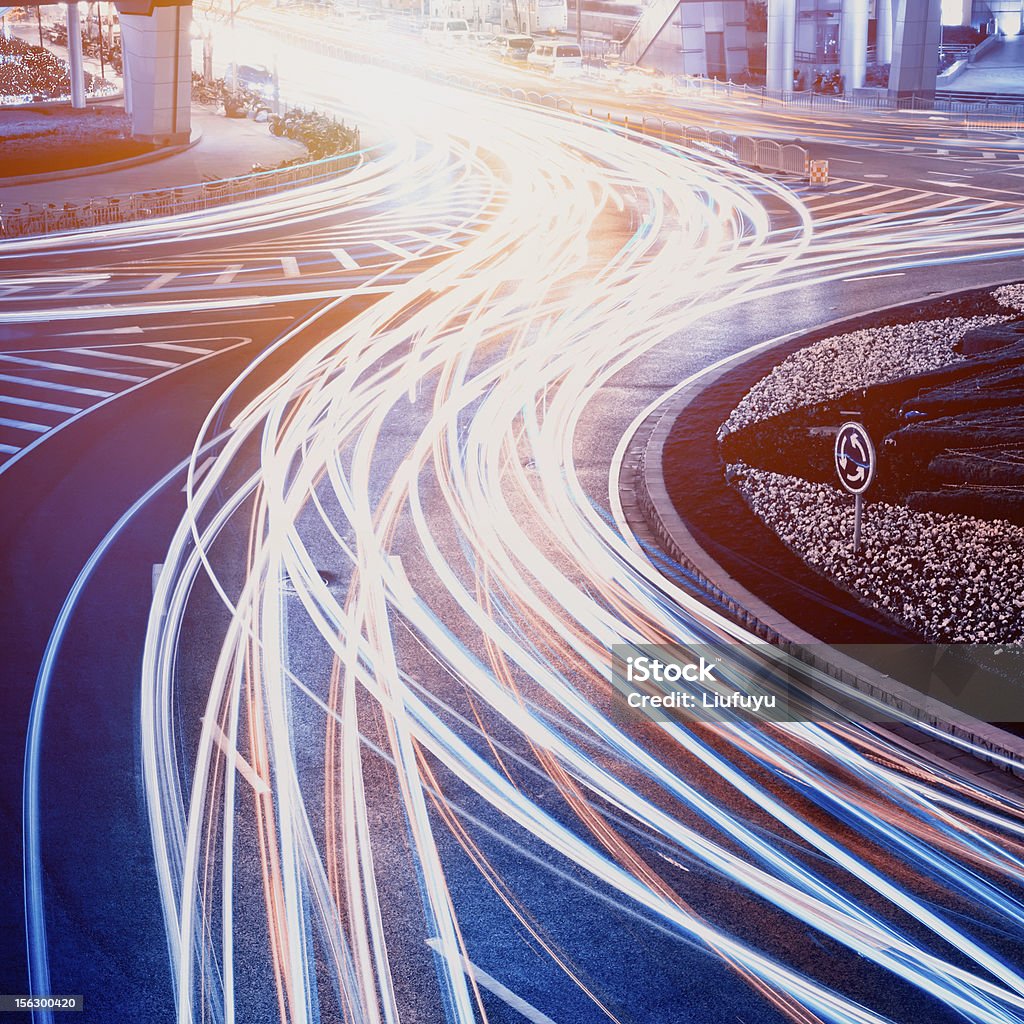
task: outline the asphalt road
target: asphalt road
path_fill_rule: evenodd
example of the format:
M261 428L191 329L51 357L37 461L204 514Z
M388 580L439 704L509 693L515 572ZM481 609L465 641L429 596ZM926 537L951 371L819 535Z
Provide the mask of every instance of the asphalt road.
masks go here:
M619 717L605 678L608 643L669 635L721 644L727 626L651 572L614 528L615 458L634 418L674 383L754 343L924 294L1015 278L1024 229L1019 195L934 187L852 173L823 192L773 183L704 155L685 157L587 126L427 84L388 119L385 73L362 101L396 133L374 169L310 200L285 199L247 218L162 226L48 252L0 251L5 398L24 413L2 425L5 613L2 819L13 837L27 808L26 846L3 844L5 988L24 989L23 862L35 990L84 990L90 1019L174 1020L172 999L227 1019L417 1020L547 1020L1016 1019L1020 881L1013 851L1021 811L851 728L817 732L667 730Z

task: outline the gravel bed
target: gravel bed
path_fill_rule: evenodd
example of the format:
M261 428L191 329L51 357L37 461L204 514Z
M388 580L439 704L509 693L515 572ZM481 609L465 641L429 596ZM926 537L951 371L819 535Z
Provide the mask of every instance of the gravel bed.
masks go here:
M866 329L825 339L794 352L749 391L718 430L718 440L752 423L804 406L836 398L857 388L939 368L961 358L952 348L969 330L1010 319L1004 315L950 318ZM1024 303L1024 286L1013 286L1019 288Z
M965 516L917 512L890 504L865 502L862 532L863 550L859 559L852 555L853 499L836 488L737 464L727 467L727 476L752 508L792 551L839 584L933 642L1024 643L1024 529L1001 521L984 521Z
M992 296L1003 306L1018 312L1024 312L1024 284L1014 284L999 287L992 292Z

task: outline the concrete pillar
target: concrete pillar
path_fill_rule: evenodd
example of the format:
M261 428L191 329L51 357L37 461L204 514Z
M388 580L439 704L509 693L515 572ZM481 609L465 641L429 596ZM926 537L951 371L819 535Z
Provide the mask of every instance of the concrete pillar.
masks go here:
M768 0L768 22L766 71L768 89L782 91L788 93L793 91L796 9L796 0Z
M868 32L868 0L842 0L841 9L840 38L840 72L843 78L845 93L850 94L855 89L863 87L865 79Z
M154 7L148 15L125 12L125 5L119 4L123 54L131 81L132 137L156 144L185 143L190 137L191 91L191 7L176 6Z
M893 0L876 0L876 15L877 19L876 38L877 63L882 64L891 64L895 12Z
M84 109L86 105L86 97L80 15L77 2L67 3L66 12L66 18L68 37L68 50L70 70L71 97L72 107L76 109Z
M941 34L941 0L898 0L896 24L893 43L893 57L889 81L889 96L895 99L918 98L926 101L934 99L936 74L938 69L938 51Z

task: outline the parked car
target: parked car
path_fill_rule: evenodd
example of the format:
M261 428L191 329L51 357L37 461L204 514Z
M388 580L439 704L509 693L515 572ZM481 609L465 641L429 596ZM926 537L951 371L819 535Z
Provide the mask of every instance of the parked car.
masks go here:
M634 93L668 92L671 87L671 79L666 76L664 72L657 69L642 67L638 65L631 65L623 68L615 79L615 87L623 92Z
M547 71L556 76L572 76L581 74L583 69L582 52L579 45L555 42L546 40L536 42L534 48L529 54L527 60L528 65L537 69Z
M468 23L463 19L441 18L431 18L428 22L423 34L424 41L429 44L447 47L462 45L466 43L469 32Z
M225 70L224 79L226 85L230 88L234 88L236 84L268 97L273 93L274 83L273 74L265 65L229 64Z
M517 63L525 63L534 47L534 41L531 36L519 34L502 34L494 37L491 43L493 55L500 60Z

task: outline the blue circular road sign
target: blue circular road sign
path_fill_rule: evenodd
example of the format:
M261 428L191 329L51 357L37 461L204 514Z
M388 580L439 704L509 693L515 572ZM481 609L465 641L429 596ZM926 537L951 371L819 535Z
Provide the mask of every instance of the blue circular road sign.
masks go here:
M847 422L840 427L836 437L834 454L836 467L841 485L851 494L862 494L870 485L875 475L876 463L875 451L867 431L861 424L854 422Z

